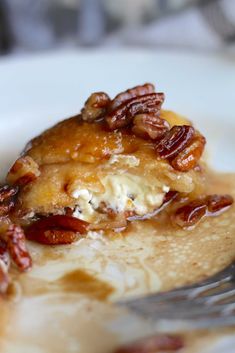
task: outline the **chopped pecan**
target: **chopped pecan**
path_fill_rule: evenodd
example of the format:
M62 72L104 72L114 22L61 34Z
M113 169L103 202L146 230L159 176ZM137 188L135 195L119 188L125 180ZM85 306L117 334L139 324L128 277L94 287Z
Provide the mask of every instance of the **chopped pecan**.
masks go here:
M88 228L88 223L82 220L78 219L74 217L63 215L56 215L43 218L33 223L26 231L26 237L29 239L43 244L50 245L69 244L73 242L78 239L78 234L83 234L87 232Z
M180 336L176 336L163 334L159 334L145 339L142 339L131 344L129 344L120 348L115 351L115 353L150 353L165 352L165 351L169 352L176 351L184 347L184 343L182 338Z
M139 114L134 117L132 130L136 136L138 136L142 138L150 138L154 140L157 140L163 137L165 134L170 128L170 126L168 122L152 113L148 114Z
M1 204L0 205L0 217L2 217L8 214L10 210L14 207L15 203L12 201L8 201L10 202L5 202Z
M0 187L0 203L1 203L8 200L9 199L16 195L18 191L19 190L17 186L3 185L5 186Z
M153 84L147 83L146 84L137 86L120 93L110 102L108 109L110 111L112 111L118 107L125 102L135 97L144 96L142 95L150 94L155 92L155 88Z
M195 133L195 129L191 126L185 125L181 125L183 126L176 126L172 127L170 131L165 134L165 135L156 146L156 151L160 158L165 159L173 158L177 156L181 151L183 151L186 146L191 142L193 138Z
M30 255L26 247L25 236L23 229L19 226L13 224L9 226L9 227L6 234L7 246L10 255L12 259L21 271L25 271L32 267L32 260Z
M216 195L211 195L206 198L208 208L208 212L215 215L221 213L225 211L232 205L234 201L232 197L229 195L218 195L214 194Z
M189 145L184 148L175 158L170 161L170 163L174 169L182 172L186 172L196 167L200 158L201 158L206 142L206 138L198 133L197 133L193 139L189 144Z
M152 93L141 96L132 98L126 101L119 106L115 109L106 115L105 119L110 129L113 130L124 127L130 124L136 114L154 113L155 115L159 115L162 104L164 100L164 93Z
M9 285L9 280L8 271L6 266L4 262L0 259L0 295L2 295L6 293Z
M110 100L109 96L106 93L102 92L98 92L91 94L91 95L86 102L84 107L81 112L82 118L85 121L92 122L103 117L106 112L108 104L109 104Z
M8 182L12 184L21 185L19 186L25 185L34 180L40 175L40 172L38 164L29 156L25 156L18 159L14 164L10 170L7 177Z
M0 260L4 262L7 268L8 269L10 265L10 260L9 255L7 251L7 245L6 241L5 241L2 239L0 239Z
M175 213L172 216L172 218L173 222L183 228L188 228L193 226L197 223L205 216L206 216L207 210L207 204L204 198L202 199L198 199L194 200L187 204L177 209Z

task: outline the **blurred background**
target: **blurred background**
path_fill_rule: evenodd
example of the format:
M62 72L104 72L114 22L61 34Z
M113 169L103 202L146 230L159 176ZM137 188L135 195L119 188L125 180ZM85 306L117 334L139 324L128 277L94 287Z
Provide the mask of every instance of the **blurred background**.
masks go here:
M101 47L146 47L150 48L169 47L187 48L193 50L222 50L235 48L235 0L106 0L0 0L0 55L17 55L32 52L66 48Z

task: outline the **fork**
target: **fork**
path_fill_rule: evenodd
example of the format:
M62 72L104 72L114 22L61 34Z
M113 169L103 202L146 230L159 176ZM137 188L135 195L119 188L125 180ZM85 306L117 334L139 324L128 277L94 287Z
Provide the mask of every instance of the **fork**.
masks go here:
M176 289L168 292L164 292L157 294L153 294L137 298L123 300L118 302L119 306L127 308L133 313L140 317L150 320L158 326L171 329L178 328L194 329L235 325L235 261L232 264L217 274L197 284Z

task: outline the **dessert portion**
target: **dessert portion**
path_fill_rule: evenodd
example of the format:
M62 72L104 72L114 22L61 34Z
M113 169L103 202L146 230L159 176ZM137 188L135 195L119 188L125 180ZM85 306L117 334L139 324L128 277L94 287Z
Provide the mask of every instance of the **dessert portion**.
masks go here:
M112 99L105 93L98 92L91 95L78 115L59 123L31 141L9 171L5 182L0 188L0 302L2 313L1 319L0 352L38 351L49 352L100 352L104 353L155 350L176 350L193 346L191 338L187 341L182 335L159 335L133 344L124 344L143 336L148 336L148 328L139 323L139 331L134 333L128 325L117 324L122 317L120 308L110 304L116 300L174 288L201 280L222 269L234 260L235 246L235 232L233 199L235 195L235 175L218 175L208 169L203 154L206 140L190 121L175 113L163 109L164 94L155 92L153 84L145 84L123 92Z
M0 190L1 242L0 246L1 252L2 292L6 291L9 262L7 257L9 253L20 270L24 271L31 267L31 258L25 246L25 234L28 239L48 245L71 244L92 231L110 232L114 230L118 232L127 229L131 223L160 217L163 212L166 216L163 223L171 223L175 227L190 229L206 216L216 216L228 209L233 203L232 197L228 195L206 194L210 180L203 156L206 139L187 119L170 111L162 110L165 97L163 93L156 93L153 85L148 83L133 88L119 94L113 100L105 92L97 92L90 95L79 115L63 121L32 140L26 147L20 158L14 164L7 175L6 182Z

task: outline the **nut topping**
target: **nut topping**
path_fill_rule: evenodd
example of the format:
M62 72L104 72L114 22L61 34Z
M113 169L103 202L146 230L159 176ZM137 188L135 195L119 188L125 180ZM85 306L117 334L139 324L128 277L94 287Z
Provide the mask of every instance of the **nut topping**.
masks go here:
M32 267L32 260L30 255L26 248L25 235L23 229L19 226L13 224L9 226L9 227L6 234L7 248L12 259L21 271L25 271Z
M206 141L205 137L199 134L196 134L196 135L188 146L179 153L174 159L170 161L170 163L174 169L182 172L186 172L196 167L200 158L201 158L206 142Z
M183 206L176 210L175 214L172 217L173 222L183 228L188 228L193 226L197 223L206 215L207 209L207 205L204 199L201 200L199 199L191 202Z
M153 84L147 83L146 84L137 86L120 93L111 101L108 108L109 112L114 110L122 104L127 101L133 98L142 96L148 94L154 93L155 92L155 88Z
M200 221L203 217L208 216L215 216L224 212L232 205L234 201L232 197L228 195L208 195L210 196L205 196L199 199L194 200L177 209L172 216L172 222L184 228L188 228L193 226Z
M102 92L98 92L91 94L91 95L86 102L84 107L81 112L82 116L82 119L85 121L92 122L103 117L106 112L108 104L109 104L110 100L109 96L106 93Z
M166 132L170 129L170 126L167 121L155 115L156 114L150 113L152 114L139 114L134 117L132 130L136 136L138 136L142 138L150 138L154 140L158 140L164 136Z
M130 124L133 119L137 114L154 113L155 115L159 115L162 104L164 100L164 93L150 93L152 94L147 94L143 96L131 98L123 103L114 110L108 114L105 118L108 125L111 130L122 128Z
M0 188L0 203L1 203L8 200L9 199L17 194L18 190L19 190L17 186L13 186L5 185L1 187Z
M225 211L232 205L234 201L232 197L229 195L218 195L214 194L216 195L211 195L207 197L207 201L208 211L212 214L216 215L217 214Z
M14 206L15 205L13 201L9 201L9 202L0 203L0 217L2 217L6 216L9 212Z
M30 225L26 231L26 237L31 240L44 244L49 245L70 244L78 239L78 234L85 234L88 229L88 223L84 221L71 216L61 215L54 215L39 220Z
M179 154L188 144L193 138L195 133L195 129L191 126L185 125L181 125L183 126L176 126L172 127L170 131L166 133L165 137L158 143L156 147L156 151L160 158L165 159L173 158Z

